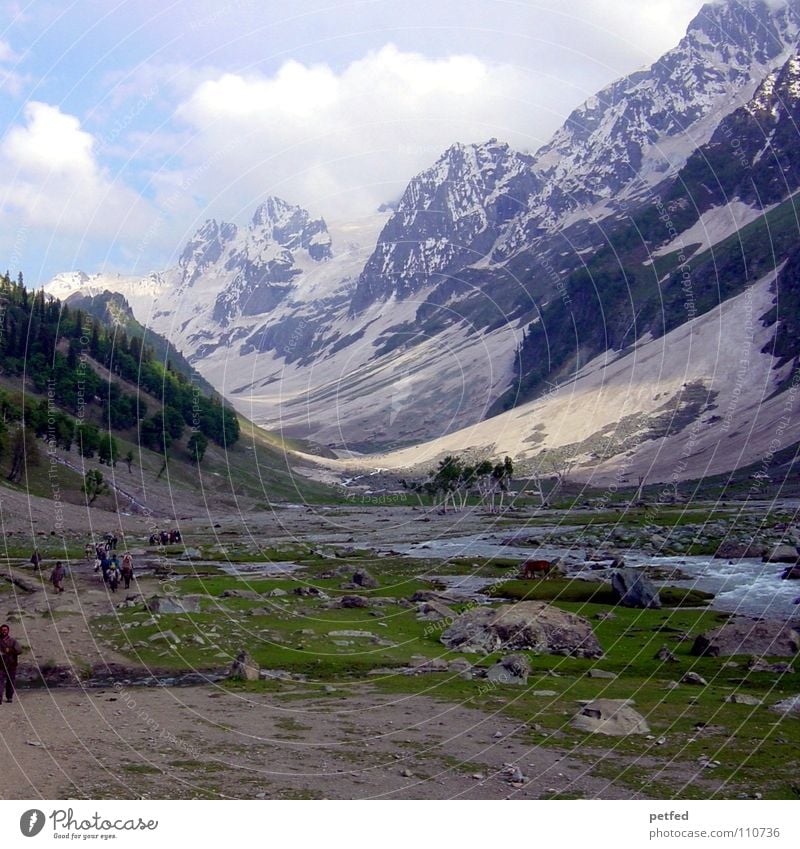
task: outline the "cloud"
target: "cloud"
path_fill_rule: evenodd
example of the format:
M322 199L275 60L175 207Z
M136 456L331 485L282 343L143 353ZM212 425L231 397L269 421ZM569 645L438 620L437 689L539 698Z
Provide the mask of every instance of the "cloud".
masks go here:
M79 119L43 102L30 101L24 108L24 124L12 127L0 144L0 206L6 218L31 228L54 228L60 232L89 239L114 237L123 232L129 236L146 226L147 215L144 202L138 194L116 180L99 165L94 155L95 139L81 128Z
M520 147L536 148L547 139L536 134L536 111L548 98L537 83L520 70L465 54L433 59L388 45L360 57L338 72L325 63L307 65L294 60L287 61L272 75L227 73L199 85L177 110L177 117L192 133L184 151L189 171L203 172L194 184L205 191L209 205L246 210L265 194L276 194L334 216L372 212L381 202L399 195L410 176L429 165L455 141L481 141L497 135Z

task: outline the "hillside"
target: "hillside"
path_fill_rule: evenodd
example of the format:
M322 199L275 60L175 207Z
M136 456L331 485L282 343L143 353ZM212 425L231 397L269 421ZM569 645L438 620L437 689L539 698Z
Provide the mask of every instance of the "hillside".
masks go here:
M169 343L148 333L146 340L118 325L110 326L83 312L5 278L0 278L2 329L0 339L0 479L6 503L59 531L68 504L84 509L83 521L70 507L70 521L92 525L91 513L97 510L138 515L153 522L182 516L270 509L273 504L329 498L330 491L299 474L284 445L223 404L186 365L188 375L173 368L173 359L179 360ZM163 351L167 364L158 362L151 340Z

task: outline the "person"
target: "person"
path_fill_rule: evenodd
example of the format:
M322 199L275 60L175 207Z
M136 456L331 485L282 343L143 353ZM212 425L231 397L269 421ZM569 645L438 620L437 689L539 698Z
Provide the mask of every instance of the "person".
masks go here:
M96 549L92 542L88 542L85 547L85 557L88 562L92 562L95 556Z
M40 569L43 559L37 547L34 551L30 558L30 562L36 570Z
M54 588L57 593L64 593L63 581L66 576L66 570L61 561L57 561L55 566L51 573L50 579L53 584Z
M112 592L116 592L120 578L120 572L115 556L114 559L109 562L109 567L106 576L107 583Z
M131 552L127 552L123 555L121 569L121 574L125 589L129 589L132 577L133 577L133 566Z
M22 651L19 641L10 636L10 628L6 623L0 627L0 704L4 693L7 702L12 703L15 690L15 679L17 670L18 658Z

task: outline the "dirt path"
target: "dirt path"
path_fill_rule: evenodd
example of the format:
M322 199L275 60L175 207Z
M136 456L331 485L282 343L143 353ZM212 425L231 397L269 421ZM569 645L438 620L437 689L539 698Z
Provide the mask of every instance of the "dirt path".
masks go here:
M298 684L279 694L234 693L212 685L193 688L23 691L15 703L0 706L0 763L7 798L413 798L537 798L555 791L584 797L623 798L631 794L589 774L586 762L531 743L526 729L505 718L419 696L387 697L363 685L330 693L304 693ZM512 785L505 770L509 764L520 766L526 781Z

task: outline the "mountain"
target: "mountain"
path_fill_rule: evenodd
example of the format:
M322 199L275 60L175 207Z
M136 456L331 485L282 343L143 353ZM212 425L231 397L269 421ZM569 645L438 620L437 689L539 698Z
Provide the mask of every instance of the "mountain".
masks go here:
M534 155L514 151L500 141L452 145L431 167L412 179L400 200L361 224L328 229L321 219L274 197L263 202L247 226L208 221L187 244L176 266L142 280L117 280L139 320L169 337L216 388L251 417L289 434L352 450L392 449L477 427L489 416L548 397L583 380L589 364L616 362L660 338L713 347L714 324L704 320L690 335L669 335L715 311L759 281L766 333L752 362L767 363L771 392L780 393L794 352L792 324L783 307L797 298L793 254L798 232L791 195L798 186L792 137L796 114L800 0L730 0L705 5L679 44L653 65L610 85L575 110L549 143ZM664 404L684 421L698 421L715 401L698 402L698 393L719 393L712 376L692 382L691 398L674 387L641 408L663 424ZM526 437L537 453L573 444L539 438L541 422L532 417ZM63 294L101 283L74 276L55 280L49 290ZM673 439L674 432L647 425L643 442ZM776 303L765 306L766 293L774 293ZM598 451L580 451L585 463Z

